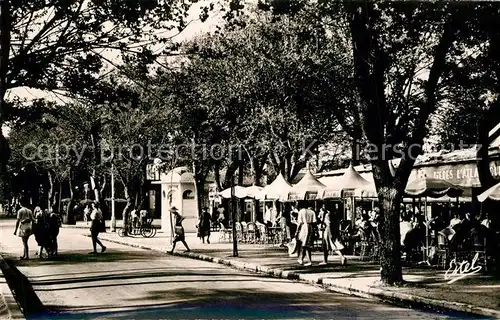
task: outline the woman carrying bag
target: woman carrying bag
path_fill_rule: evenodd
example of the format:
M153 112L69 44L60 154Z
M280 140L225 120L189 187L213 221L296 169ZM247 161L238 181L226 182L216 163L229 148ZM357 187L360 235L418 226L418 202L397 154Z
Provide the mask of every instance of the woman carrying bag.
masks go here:
M185 240L185 234L184 229L182 225L182 223L185 218L178 212L176 207L172 207L170 211L171 211L174 216L175 222L174 228L175 236L175 237L173 241L173 245L169 253L172 254L175 248L177 242L182 242L186 248L186 252L190 252L190 250Z
M344 250L344 245L340 241L340 233L338 229L339 228L335 228L335 223L333 223L334 218L332 213L330 211L323 207L319 217L321 221L322 231L322 242L323 256L324 258L320 265L327 265L328 261L328 256L331 250L338 254L341 258L341 265L346 265L346 259L340 250Z

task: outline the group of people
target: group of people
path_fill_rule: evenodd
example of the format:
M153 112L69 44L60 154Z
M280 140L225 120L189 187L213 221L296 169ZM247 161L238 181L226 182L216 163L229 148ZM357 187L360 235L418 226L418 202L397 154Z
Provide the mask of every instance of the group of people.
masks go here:
M17 219L15 227L14 234L21 238L23 245L23 254L19 259L25 260L29 259L29 247L28 242L31 235L34 235L36 242L40 248L38 254L42 259L44 250L49 258L54 257L58 255L58 243L57 239L61 225L61 220L58 214L49 210L42 210L38 205L32 212L25 203L21 202L20 207L17 213ZM97 243L101 248L101 252L105 252L106 248L98 238L98 234L103 231L104 225L103 215L98 203L92 203L90 207L91 211L89 217L92 221L90 229L93 247L91 254L97 253Z
M148 215L148 211L145 209L139 209L138 207L131 210L130 215L130 221L131 221L134 228L138 228L146 223Z
M17 213L17 219L15 227L14 234L18 236L22 239L23 247L23 254L19 259L24 260L29 259L29 250L28 241L31 235L34 235L36 242L40 248L38 254L40 258L42 258L44 249L49 258L52 257L57 256L58 250L58 245L57 238L61 224L59 216L55 212L43 211L40 207L36 207L32 212L23 202Z
M290 224L287 226L286 209L280 217L284 228L288 228L292 225L296 225L295 232L289 234L294 234L294 238L291 243L290 256L297 254L299 264L306 266L312 265L311 255L315 239L319 236L322 244L323 260L319 265L327 265L329 255L332 251L340 256L342 265L346 265L346 259L342 252L344 246L341 242L340 234L336 222L335 214L327 209L323 204L317 215L311 206L304 207L298 211L294 205L290 211ZM307 256L307 262L304 261Z
M439 216L433 219L429 222L429 227L431 231L431 236L433 236L433 241L432 245L435 245L435 238L439 234L446 238L450 244L451 248L460 249L471 249L478 246L492 246L496 245L497 239L495 239L496 233L492 228L490 219L487 214L482 218L481 215L475 216L467 212L464 214L455 214L448 224Z
M455 213L447 222L443 214L437 214L432 218L426 219L424 213L425 210L416 208L412 211L408 211L403 208L400 214L400 243L403 253L408 257L415 252L421 252L421 248L426 245L433 247L438 247L438 237L441 235L446 237L452 248L459 248L466 249L474 246L484 244L484 240L492 237L495 232L491 232L491 221L487 214L483 216L475 216L467 212ZM371 212L367 213L358 208L358 216L355 223L357 230L355 236L359 236L359 233L363 232L367 239L375 243L380 242L380 233L378 229L379 221L380 217L378 208L374 208ZM430 236L427 244L426 242L426 234Z

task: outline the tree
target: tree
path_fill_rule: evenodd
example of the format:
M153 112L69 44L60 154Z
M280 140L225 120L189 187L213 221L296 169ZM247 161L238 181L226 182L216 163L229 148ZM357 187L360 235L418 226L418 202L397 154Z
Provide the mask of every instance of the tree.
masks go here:
M356 83L361 99L358 109L364 134L369 142L375 149L371 161L374 178L378 193L382 219L379 226L382 238L380 250L381 270L381 280L389 284L402 283L402 273L400 261L399 216L401 199L416 158L420 154L426 132L426 124L430 115L436 108L439 81L445 68L446 60L455 40L459 25L455 10L445 5L404 4L378 5L370 3L352 5L347 8L353 45L353 53ZM402 157L394 178L390 172L386 147L392 148L399 144ZM424 66L428 71L428 78L421 79L416 71ZM396 29L400 31L401 37L393 37Z
M27 87L53 91L60 90L72 92L85 93L99 81L101 73L110 59L105 56L104 52L115 51L111 55L121 55L125 62L129 57L140 56L140 60L151 61L155 59L152 49L159 53L163 47L168 52L170 36L165 36L165 32L176 28L180 31L187 26L186 13L190 6L191 1L156 1L80 0L74 1L62 0L46 1L24 0L2 0L0 6L0 128L4 125L6 108L8 103L5 99L7 91L14 88ZM8 158L8 145L0 130L0 175L5 169L5 165ZM207 18L209 7L203 7L200 16L202 20Z
M80 105L58 105L41 101L35 101L34 105L24 107L33 110L43 109L44 113L31 117L30 122L26 122L26 115L11 122L12 131L11 144L14 148L13 157L9 166L15 173L27 168L34 168L38 174L38 178L31 183L26 183L26 187L32 186L36 189L30 191L32 199L38 192L37 188L41 184L47 187L47 200L46 204L39 200L35 200L36 204L59 212L60 205L63 194L68 195L67 209L64 218L64 223L73 223L73 212L75 185L74 181L76 172L88 171L89 153L86 149L89 139L85 126L88 110Z
M109 171L112 163L124 187L127 204L123 211L123 224L128 225L129 213L132 209L142 207L145 196L146 169L148 164L152 163L159 153L170 141L169 119L170 105L168 101L160 101L150 92L146 92L127 81L130 88L128 95L121 91L121 96L112 104L103 105L102 123L100 135L104 137L101 146L101 166Z
M380 249L381 281L390 284L402 283L402 273L400 261L399 226L399 206L407 181L417 157L422 151L423 141L427 133L429 118L442 100L441 90L444 86L441 81L448 71L447 63L468 55L459 51L458 35L471 17L471 8L466 5L459 5L428 3L388 3L358 2L348 3L320 2L304 6L305 10L311 12L312 25L318 18L327 26L339 45L337 49L341 59L332 58L332 63L339 65L337 75L348 84L352 78L356 89L353 102L345 98L346 91L339 88L335 91L339 98L332 101L343 104L352 103L347 114L353 119L351 123L356 132L347 131L355 140L361 131L368 144L373 173L380 203L382 220L379 226L382 238ZM394 158L402 158L394 177L391 173L388 160ZM351 66L352 76L340 65ZM340 108L333 107L332 112L337 114Z
M483 3L471 10L467 26L462 28L460 39L462 46L461 51L473 52L467 57L449 64L449 76L446 82L449 83L447 92L450 103L457 106L463 110L462 118L471 118L471 121L457 120L458 128L474 126L470 131L476 134L478 169L481 186L484 190L498 182L492 175L489 165L489 131L495 127L500 121L500 42L499 38L500 34L500 6L496 3ZM464 132L464 137L468 138L468 134Z
M253 174L255 184L260 185L264 165L268 162L272 164L277 172L282 172L289 180L293 180L311 157L312 152L306 152L308 147L314 152L318 145L335 137L340 131L335 118L329 111L330 107L325 87L325 79L332 81L333 72L329 60L332 50L324 34L324 29L306 25L290 19L273 20L271 14L259 15L255 14L245 18L241 18L239 24L245 27L232 27L213 35L208 35L187 45L190 61L194 68L203 68L212 70L201 78L213 87L215 83L221 83L217 91L205 90L204 103L226 115L219 120L228 124L231 129L229 133L222 135L227 145L240 146L243 150L228 155L226 161L228 168L226 178L230 178L237 167L247 164ZM221 184L227 188L229 183Z

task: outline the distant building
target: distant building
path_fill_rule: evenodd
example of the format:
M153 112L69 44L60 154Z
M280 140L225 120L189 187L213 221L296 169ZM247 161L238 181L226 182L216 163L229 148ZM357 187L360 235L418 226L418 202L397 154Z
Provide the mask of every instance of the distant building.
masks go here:
M155 172L149 171L148 178L152 185L161 185L155 194L154 199L150 198L150 202L160 203L160 207L155 209L161 211L161 230L169 235L172 229L171 222L170 208L175 206L185 218L183 225L186 232L195 232L199 214L197 204L197 196L195 182L193 173L189 172L187 167L178 167L166 173ZM208 191L210 182L206 181L203 193L208 201ZM158 201L157 197L161 198Z

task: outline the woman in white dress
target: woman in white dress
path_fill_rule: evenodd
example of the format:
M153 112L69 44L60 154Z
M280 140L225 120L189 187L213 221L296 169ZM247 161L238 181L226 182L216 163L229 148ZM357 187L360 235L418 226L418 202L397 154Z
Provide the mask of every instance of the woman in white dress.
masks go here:
M310 266L312 263L311 259L313 244L314 246L314 226L317 222L316 215L310 206L309 208L306 209L304 208L299 211L298 220L298 241L300 241L301 246L302 254L301 258L297 259L299 264L303 264L303 261L307 253L309 262L306 263L305 266Z
M28 242L29 238L32 233L32 225L35 220L35 218L32 211L26 207L24 203L21 203L22 206L17 213L17 219L14 234L15 235L17 234L22 239L23 247L23 256L20 257L21 260L29 259L29 251Z

